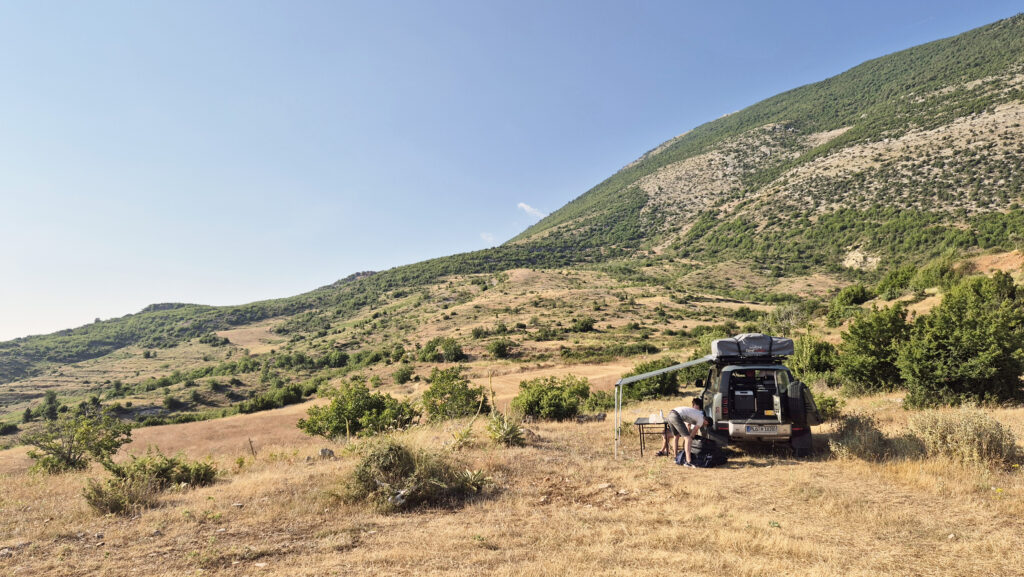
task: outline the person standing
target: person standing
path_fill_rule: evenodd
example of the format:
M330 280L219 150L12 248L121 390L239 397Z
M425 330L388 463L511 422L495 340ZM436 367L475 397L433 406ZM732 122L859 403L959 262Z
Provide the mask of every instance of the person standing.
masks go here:
M670 438L673 444L673 456L679 453L679 438L684 437L685 466L694 467L691 461L691 451L692 441L699 433L701 427L710 421L703 411L703 401L697 397L692 400L692 407L678 407L670 411L666 418L666 427L664 433L664 440L662 449L655 454L659 456L668 456Z

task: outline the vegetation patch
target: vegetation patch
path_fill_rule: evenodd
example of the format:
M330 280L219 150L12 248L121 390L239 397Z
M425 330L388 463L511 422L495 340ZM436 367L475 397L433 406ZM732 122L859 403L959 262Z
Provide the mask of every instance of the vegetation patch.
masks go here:
M1015 436L1010 428L1002 424L981 409L966 406L957 410L949 411L929 410L911 415L909 422L910 430L923 444L928 455L941 457L956 462L975 465L995 465L1004 466L1010 464L1016 456Z

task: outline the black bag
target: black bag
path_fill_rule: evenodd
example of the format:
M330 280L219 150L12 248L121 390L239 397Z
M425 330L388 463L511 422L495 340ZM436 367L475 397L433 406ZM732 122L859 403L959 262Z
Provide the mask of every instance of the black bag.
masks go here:
M702 468L709 468L721 465L727 462L727 458L717 443L713 440L701 437L697 437L691 443L691 462L695 467ZM682 466L685 462L685 452L680 452L676 457L676 463Z

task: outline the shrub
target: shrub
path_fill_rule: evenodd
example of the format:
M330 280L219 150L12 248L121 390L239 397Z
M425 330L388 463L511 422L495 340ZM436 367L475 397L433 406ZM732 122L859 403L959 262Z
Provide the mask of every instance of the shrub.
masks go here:
M410 381L414 373L414 367L409 363L402 363L392 374L393 381L397 384L403 384Z
M102 482L93 479L89 479L83 491L83 495L88 505L100 514L133 515L144 509L155 506L159 490L154 479L140 476L121 478L115 477Z
M507 447L520 446L525 446L525 440L522 429L518 421L498 411L494 411L490 416L487 428L488 434L493 443Z
M422 400L424 409L430 421L434 422L474 415L479 412L487 414L490 410L483 387L473 387L468 379L462 375L464 367L458 366L445 369L434 368L430 377L430 386L424 393Z
M172 486L186 485L196 487L211 485L216 479L219 471L211 461L190 461L180 454L168 458L157 449L149 448L143 456L132 455L127 463L121 464L106 463L106 468L118 479L147 479L153 482L159 491Z
M16 424L10 423L2 423L0 426L0 436L9 435L17 433L20 429Z
M906 323L906 311L900 303L892 307L880 309L875 308L852 323L847 331L842 334L843 340L839 348L839 371L841 376L851 382L848 392L855 393L893 389L904 383L896 363L899 349L907 339L911 327Z
M884 435L878 428L877 423L872 416L860 413L855 413L848 415L842 416L832 438L829 442L829 449L834 456L841 459L856 458L867 460L880 460L888 454L888 443Z
M808 335L795 340L794 354L789 360L789 367L799 374L810 373L824 373L834 369L838 360L838 356L835 346L814 336Z
M348 480L342 497L349 502L369 502L383 512L393 512L411 509L421 506L457 506L466 499L480 492L489 481L482 472L458 469L446 456L422 451L415 453L397 441L389 438L370 446Z
M846 319L856 313L859 305L865 303L874 296L868 288L860 284L844 287L830 303L826 318L828 327L837 327Z
M108 461L115 452L131 438L131 426L106 413L95 411L87 411L81 414L64 413L52 421L48 421L41 429L23 435L21 439L23 443L35 448L28 452L28 456L36 461L33 470L51 473L85 469L91 460Z
M961 463L983 465L1006 465L1014 459L1016 453L1015 436L1010 428L1002 424L980 409L972 407L964 407L954 411L943 411L931 410L912 415L909 421L909 429L923 444L928 455L944 457Z
M524 415L538 418L560 420L572 418L579 413L580 406L590 395L588 379L569 375L562 377L543 377L521 382L519 394L512 400L511 406Z
M490 354L496 358L501 359L509 358L512 354L513 349L519 345L513 341L506 338L502 338L489 343L487 349Z
M590 394L584 402L581 408L586 412L599 412L614 409L615 404L613 394L606 391L591 391Z
M570 330L577 333L593 331L596 323L595 319L589 316L585 316L580 318L573 318Z
M663 374L630 384L624 389L624 397L628 399L639 400L656 397L677 395L679 391L678 373L673 372ZM623 376L624 378L658 370L678 364L673 358L665 357L636 365L633 370ZM706 373L706 368L701 371Z
M353 379L336 390L329 393L332 401L328 405L311 407L307 412L307 417L298 421L298 428L309 435L333 439L355 435L365 436L407 427L420 415L408 401L399 401L389 395L378 393L371 393L366 385L358 379Z
M816 405L823 421L826 422L838 420L841 416L841 410L845 405L845 401L839 398L823 394L814 396Z
M910 283L916 273L916 268L912 265L907 265L896 270L889 271L876 287L876 291L879 296L886 300L893 300L903 295L910 287Z
M904 402L910 407L959 404L965 402L1001 402L1018 398L1024 369L1024 294L1007 273L997 272L991 277L974 277L966 279L951 290L937 307L916 321L906 345L901 348L897 363L909 390Z
M427 342L420 350L418 354L419 360L423 362L457 362L466 358L466 357L461 347L455 339L450 337L437 337Z

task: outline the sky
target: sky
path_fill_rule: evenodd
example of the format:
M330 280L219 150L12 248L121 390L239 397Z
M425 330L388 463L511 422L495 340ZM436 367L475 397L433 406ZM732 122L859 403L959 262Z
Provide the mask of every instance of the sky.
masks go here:
M50 332L139 311L150 303L177 302L228 305L300 294L358 271L377 270L501 244L667 139L790 88L828 78L872 58L975 28L1024 10L1020 2L905 1L807 2L579 1L192 1L0 2L0 340Z

